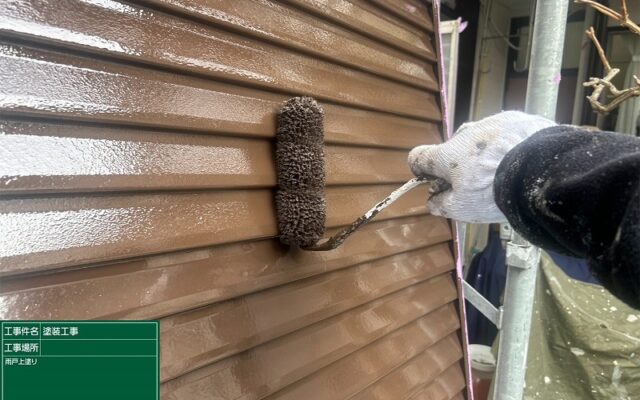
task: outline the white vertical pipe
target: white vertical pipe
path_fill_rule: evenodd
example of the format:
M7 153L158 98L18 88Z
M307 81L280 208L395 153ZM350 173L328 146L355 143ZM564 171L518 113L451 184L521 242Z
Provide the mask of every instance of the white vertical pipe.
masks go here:
M540 258L540 250L527 242L514 232L507 246L507 280L504 297L503 322L500 337L494 388L494 399L503 400L519 400L523 399L527 356L531 325L531 320L537 272ZM525 107L526 112L543 116L550 119L555 119L567 16L569 0L538 0L536 7L532 46Z
M541 0L537 2L529 73L525 105L525 112L540 115L553 120L555 118L565 37L566 24L569 0Z

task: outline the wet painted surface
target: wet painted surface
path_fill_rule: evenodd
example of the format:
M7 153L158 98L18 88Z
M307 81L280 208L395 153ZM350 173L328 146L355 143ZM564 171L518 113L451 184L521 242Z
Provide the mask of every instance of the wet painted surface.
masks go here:
M273 146L275 111L291 95L309 94L320 99L325 110L328 235L360 215L410 177L405 155L414 145L440 142L441 133L431 19L422 3L412 0L384 2L257 1L151 0L124 2L109 0L8 0L0 10L0 196L0 319L94 319L145 318L161 320L162 399L223 399L461 398L464 391L449 222L425 213L426 187L407 195L331 253L307 253L280 245L277 236L273 197L275 185Z
M437 244L452 239L445 219L430 217L412 217L372 223L362 228L361 234L368 239L347 241L340 249L326 253L290 251L275 240L234 243L226 245L159 255L113 264L60 272L56 274L17 279L5 278L0 289L1 319L52 318L70 319L74 317L111 319L116 318L150 318L168 315L267 288L389 256ZM129 287L128 295L118 297L108 302L103 300L123 287ZM83 293L84 299L80 302L64 293ZM445 245L440 251L445 251L441 257L446 258L448 250Z
M375 4L393 14L414 25L414 27L418 29L423 28L433 31L433 26L430 9L430 5L427 4L418 0L372 0Z
M83 58L19 46L0 43L0 76L4 83L0 98L0 106L8 111L41 115L60 113L68 117L79 115L94 119L125 120L153 125L167 121L171 126L216 129L266 135L273 132L273 114L284 100L289 97L203 79L132 67L93 61ZM432 111L431 116L438 118L435 93L423 91L392 83L377 85L370 79L359 85L357 76L351 76L342 82L342 87L348 90L353 104L415 117L425 117L425 108ZM323 78L339 81L337 76L331 75ZM42 85L26 85L34 80Z
M431 60L435 60L434 49L430 33L424 31L417 31L406 26L401 19L395 18L366 2L358 1L336 0L329 2L314 0L310 1L296 0L288 0L289 3L306 10L314 12L339 24L344 25L361 33L382 41L390 45L398 47L419 57L426 57Z
M281 90L297 91L323 98L345 102L361 101L364 97L354 96L351 91L399 90L400 86L391 86L387 81L310 57L287 51L236 35L184 20L153 10L107 0L89 3L78 0L13 0L0 10L0 32L17 37L26 37L47 43L60 44L100 54L106 54L127 60L149 63L207 75L216 78L224 78ZM436 90L437 86L433 65L425 61L408 61L400 66L389 67L389 76L401 80L410 85Z
M20 199L0 199L0 276L37 271L66 266L156 253L166 251L275 236L277 232L272 192L268 190L238 190L232 191L192 192L167 194L90 196ZM387 195L396 185L375 185L377 186L331 187L326 189L327 212L327 226L334 227L350 223L370 204ZM378 220L425 213L423 203L427 192L415 190L378 215Z
M79 126L0 121L0 195L29 192L127 190L181 188L266 187L275 185L275 172L270 142L258 140L236 139L187 134L170 134L163 132L141 132Z
M388 76L391 70L412 75L417 58L380 44L377 40L372 40L294 8L277 1L225 0L212 3L205 0L144 0L145 4L184 14L226 28L286 47L313 53L315 57L334 61ZM433 59L433 47L431 45L422 55Z
M112 129L66 125L0 121L0 196L19 193L135 190L275 187L276 181L272 144L267 141L229 138L188 134L170 134L165 132ZM327 184L364 184L372 182L399 183L408 180L411 176L405 164L406 151L381 149L374 152L365 148L338 146L326 146Z
M325 142L332 143L336 142L345 144L401 148L407 150L419 144L432 144L441 142L440 129L436 124L405 118L358 110L326 104L322 104L325 111Z
M411 119L331 105L324 104L325 114L325 143L330 144L342 144L372 147L394 148L407 150L419 144L432 144L440 142L440 134L437 125ZM143 141L155 141L174 142L169 139L172 135L158 131L144 129L137 132L133 129L111 128L104 126L95 126L79 125L69 122L65 124L17 121L4 119L0 119L0 126L3 133L45 136L79 137L103 139L120 137ZM171 130L174 135L186 135L192 132L183 128ZM197 143L207 143L205 139L192 134L191 141ZM267 136L275 136L275 131L270 131ZM240 131L238 135L248 135ZM206 131L205 133L218 133Z

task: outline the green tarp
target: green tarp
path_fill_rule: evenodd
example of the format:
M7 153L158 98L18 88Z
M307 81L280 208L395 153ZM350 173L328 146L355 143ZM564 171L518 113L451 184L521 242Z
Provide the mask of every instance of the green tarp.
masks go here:
M640 399L640 311L632 309L615 298L600 286L585 283L571 279L560 270L547 255L543 253L537 284L526 378L525 399L566 400L581 399Z

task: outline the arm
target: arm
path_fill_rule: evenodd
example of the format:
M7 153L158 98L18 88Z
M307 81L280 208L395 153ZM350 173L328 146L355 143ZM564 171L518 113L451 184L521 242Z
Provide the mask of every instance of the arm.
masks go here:
M556 125L548 120L518 112L504 112L477 122L463 125L453 139L438 146L418 146L409 155L409 163L415 175L430 174L442 177L452 182L452 190L429 199L427 206L432 213L467 222L503 222L507 219L517 231L534 244L544 248L587 259L594 274L612 293L634 307L640 307L640 139L611 132L590 132L576 127Z
M542 130L528 138L508 152L497 168L494 181L495 201L515 229L535 245L569 255L587 259L592 271L608 290L632 307L640 308L640 139L612 132L591 132L570 126L556 126Z

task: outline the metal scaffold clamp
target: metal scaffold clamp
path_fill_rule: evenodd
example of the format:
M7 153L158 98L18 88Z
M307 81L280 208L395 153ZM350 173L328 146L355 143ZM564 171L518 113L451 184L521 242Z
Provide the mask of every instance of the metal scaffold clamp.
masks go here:
M506 264L509 266L524 269L526 269L537 266L540 255L540 249L537 247L532 245L521 236L513 230L509 224L501 224L500 229L500 235L506 250Z

